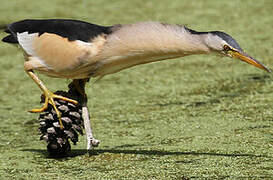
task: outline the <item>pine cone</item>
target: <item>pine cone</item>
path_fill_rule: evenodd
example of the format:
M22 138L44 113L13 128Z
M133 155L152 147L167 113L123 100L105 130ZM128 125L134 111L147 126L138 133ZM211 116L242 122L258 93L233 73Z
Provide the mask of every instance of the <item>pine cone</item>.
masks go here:
M60 129L59 121L57 117L56 113L53 107L49 103L48 109L39 116L39 120L40 124L39 130L41 134L40 140L44 140L48 143L47 148L50 155L56 156L65 155L70 151L71 147L69 142L69 138L75 146L78 141L78 133L83 134L83 129L82 131L83 126L82 111L82 107L79 103L77 106L73 104L59 99L55 99L56 106L62 115L61 119L64 126L63 130ZM61 91L56 91L55 94L79 101L79 97L73 96L71 91L67 92ZM42 101L45 98L41 97Z

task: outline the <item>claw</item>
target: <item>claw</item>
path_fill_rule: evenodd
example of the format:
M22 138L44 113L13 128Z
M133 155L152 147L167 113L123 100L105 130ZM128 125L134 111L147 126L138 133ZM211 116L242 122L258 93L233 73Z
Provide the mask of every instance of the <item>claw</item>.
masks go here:
M45 98L45 101L43 107L39 109L33 109L28 111L28 112L35 113L40 113L45 111L48 107L48 98Z
M53 93L48 90L47 91L46 90L44 94L45 98L45 101L43 107L39 109L33 109L28 112L35 113L40 113L45 111L48 107L48 103L50 103L53 107L56 113L59 120L60 128L60 129L64 129L64 127L62 123L61 117L61 113L57 108L54 101L55 97L56 99L60 99L74 104L77 105L78 103L77 101L58 95L57 95Z
M55 104L54 99L60 99L74 104L77 105L78 103L77 101L55 94L48 90L41 80L37 77L31 69L32 63L31 65L31 61L26 61L24 67L26 72L33 80L39 87L44 93L45 98L45 102L42 108L38 109L33 109L28 112L39 113L45 111L48 107L48 103L50 103L53 107L56 113L59 120L60 128L62 130L64 129L61 118L61 113L57 108Z

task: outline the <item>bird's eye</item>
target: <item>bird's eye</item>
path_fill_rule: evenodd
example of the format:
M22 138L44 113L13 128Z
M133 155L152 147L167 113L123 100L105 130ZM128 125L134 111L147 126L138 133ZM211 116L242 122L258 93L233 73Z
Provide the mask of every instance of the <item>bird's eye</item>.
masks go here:
M224 45L223 47L224 51L229 51L231 49L228 45Z

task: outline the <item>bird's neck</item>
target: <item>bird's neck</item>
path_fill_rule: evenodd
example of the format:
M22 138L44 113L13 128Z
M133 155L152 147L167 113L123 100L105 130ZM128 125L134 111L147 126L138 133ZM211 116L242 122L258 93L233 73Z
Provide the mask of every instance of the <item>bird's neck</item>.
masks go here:
M107 74L115 72L137 65L156 61L175 58L193 54L201 54L208 53L209 50L205 44L204 37L201 35L193 35L186 29L183 26L175 25L164 24L156 22L143 22L145 23L140 23L128 25L123 25L115 30L107 37L107 41L102 49L98 58L100 62L101 67L109 66L108 72L101 73L103 74Z
M209 50L204 42L204 35L191 34L184 26L164 24L157 22L144 22L135 24L125 25L121 27L111 35L109 37L107 40L108 47L112 49L110 50L116 49L116 52L120 55L129 52L135 54L141 54L168 55L172 55L183 56L191 54L207 53Z

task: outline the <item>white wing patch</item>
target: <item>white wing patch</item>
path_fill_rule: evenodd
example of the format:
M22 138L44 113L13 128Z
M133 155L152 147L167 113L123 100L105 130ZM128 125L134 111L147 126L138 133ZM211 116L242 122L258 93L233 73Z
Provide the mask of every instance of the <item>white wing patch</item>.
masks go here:
M89 46L93 44L89 42L85 42L80 40L76 40L76 42L79 43L77 44L81 46L81 45L85 46Z
M32 64L33 68L38 68L38 69L42 67L45 68L50 69L50 67L47 67L49 66L45 64L44 60L40 59L35 51L34 46L35 37L36 38L40 35L37 33L33 33L29 34L28 32L24 32L22 33L17 33L17 37L19 44L26 53L31 56L29 60L32 60Z
M22 33L17 33L17 37L19 44L27 54L32 56L36 56L36 55L33 44L35 40L35 38L37 38L39 34L37 33L33 33L29 34L28 32L24 32Z

